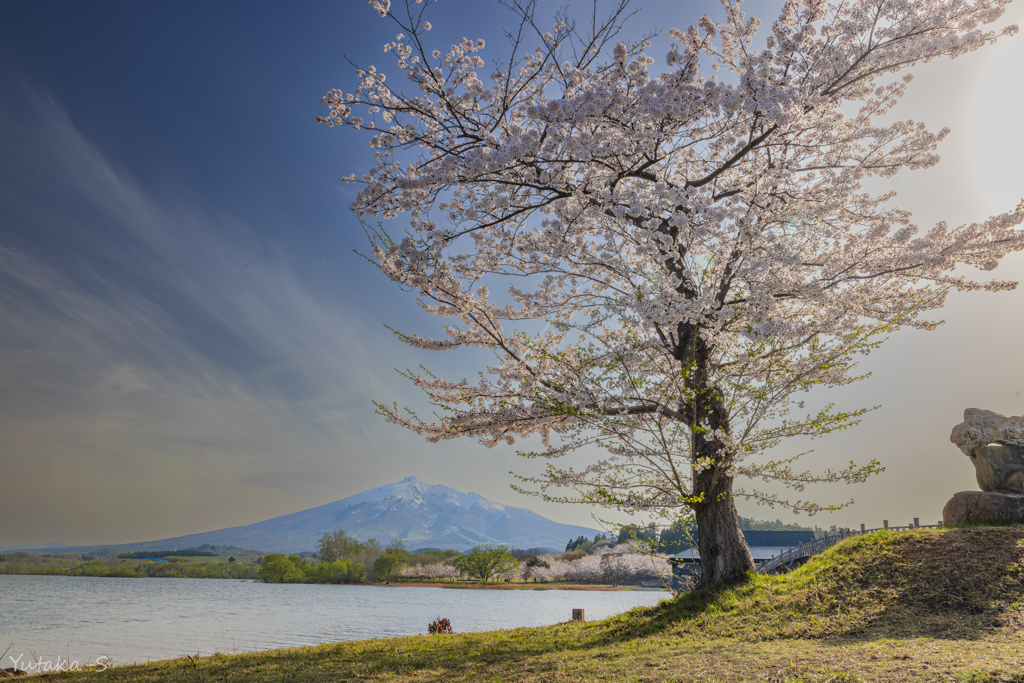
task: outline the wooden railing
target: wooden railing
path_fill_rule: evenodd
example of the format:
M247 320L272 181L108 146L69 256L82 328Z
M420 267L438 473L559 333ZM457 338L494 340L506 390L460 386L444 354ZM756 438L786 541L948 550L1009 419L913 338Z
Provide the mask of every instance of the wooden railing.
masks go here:
M929 525L920 525L915 518L915 523L904 526L887 526L871 529L865 529L862 524L861 531L844 530L839 533L810 541L795 547L766 562L758 568L757 572L761 574L769 574L783 567L792 568L794 563L820 553L827 549L852 536L883 530L895 531L910 530L921 528L941 528L943 524Z

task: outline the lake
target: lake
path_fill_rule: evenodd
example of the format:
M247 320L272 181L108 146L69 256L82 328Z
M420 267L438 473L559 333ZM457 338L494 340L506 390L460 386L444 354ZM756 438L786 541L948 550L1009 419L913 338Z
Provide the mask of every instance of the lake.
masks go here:
M29 659L41 661L76 660L82 663L104 657L115 665L172 658L184 655L243 652L348 640L424 634L429 623L439 616L449 619L456 633L553 624L570 620L572 608L584 608L587 620L601 619L640 606L653 605L670 595L662 591L463 590L437 587L396 587L276 584L229 580L0 575L0 653L9 647L0 668L9 667L22 654L21 669Z

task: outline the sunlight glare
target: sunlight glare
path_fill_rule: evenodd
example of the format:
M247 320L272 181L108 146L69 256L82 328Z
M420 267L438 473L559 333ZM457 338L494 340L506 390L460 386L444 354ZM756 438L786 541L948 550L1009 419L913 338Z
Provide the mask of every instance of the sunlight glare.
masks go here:
M971 114L971 147L976 173L992 211L1002 212L1010 209L1024 198L1024 168L1021 163L1024 156L1024 126L1022 120L1024 109L1024 34L1019 34L1003 39L988 67L979 77Z

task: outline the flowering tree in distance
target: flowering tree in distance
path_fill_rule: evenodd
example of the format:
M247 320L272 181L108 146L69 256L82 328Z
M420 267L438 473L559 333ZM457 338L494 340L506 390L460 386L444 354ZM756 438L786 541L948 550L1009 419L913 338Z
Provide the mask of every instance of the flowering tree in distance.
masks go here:
M974 282L955 269L968 265L989 271L1005 254L1022 248L1022 208L956 229L941 223L922 233L889 194L871 194L863 180L932 165L945 130L935 133L911 121L886 121L885 115L907 90L912 65L942 56L957 57L997 38L980 27L999 18L1007 0L788 0L759 50L753 42L760 23L744 16L737 1L724 0L725 21L702 18L697 26L668 32L675 42L655 72L647 38L632 44L614 42L629 12L627 0L619 0L608 19L580 27L563 13L548 31L540 26L530 0L507 0L518 19L507 60L484 69L483 42L465 39L443 51L428 47L427 0L393 8L388 0L374 0L374 10L392 17L402 31L386 48L405 77L398 86L373 67L362 69L353 92L328 92L323 122L368 131L377 157L353 204L357 215L407 219L401 237L371 229L372 260L388 278L419 295L427 312L452 320L441 339L398 333L411 346L439 351L472 346L493 351L498 358L479 382L408 373L442 411L434 422L393 406L377 406L388 419L435 440L474 435L490 445L539 434L544 448L523 455L554 459L584 447L601 455L580 470L550 463L542 477L520 477L522 488L555 500L589 503L674 518L692 509L697 521L704 582L736 580L754 566L738 525L734 497L743 496L812 513L825 507L734 484L735 477L788 484L798 490L811 481L860 481L880 468L877 462L814 473L794 469L793 459L771 460L765 453L785 436L825 434L854 424L864 411L805 410L796 395L813 387L854 382L856 360L899 327L933 328L920 314L941 307L949 290L1009 290L1014 282Z

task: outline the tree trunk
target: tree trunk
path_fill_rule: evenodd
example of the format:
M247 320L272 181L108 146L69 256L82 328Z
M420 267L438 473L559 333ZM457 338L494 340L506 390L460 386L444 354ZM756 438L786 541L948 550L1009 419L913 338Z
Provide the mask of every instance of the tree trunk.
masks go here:
M720 582L729 583L742 579L746 573L755 569L752 557L741 530L737 513L731 493L733 479L725 474L724 467L712 467L694 473L695 493L704 494L703 502L694 505L698 534L698 547L701 563L701 573L697 585L701 587Z
M692 457L694 465L693 494L701 500L693 505L697 524L701 571L697 586L738 581L755 568L752 557L741 530L732 494L733 478L729 472L733 454L721 440L712 435L716 432L728 434L730 429L728 412L720 392L709 380L708 367L711 350L703 339L698 326L681 322L677 329L681 343L676 352L678 359L682 362L689 389L693 392L690 405L693 436Z

